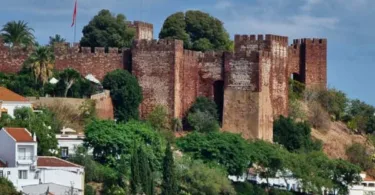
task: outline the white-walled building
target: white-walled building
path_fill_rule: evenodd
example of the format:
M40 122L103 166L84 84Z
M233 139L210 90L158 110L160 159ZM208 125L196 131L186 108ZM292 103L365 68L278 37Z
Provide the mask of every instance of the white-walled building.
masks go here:
M349 195L362 195L375 194L375 179L364 172L363 171L360 175L362 179L362 180L361 184L355 185L349 188Z
M33 189L40 188L41 190L48 185L55 185L56 189L62 189L66 190L73 188L77 190L79 195L84 193L84 167L55 157L37 156L37 146L36 137L31 135L31 134L26 128L11 128L5 127L0 130L0 177L5 177L9 180L16 186L17 190L33 195ZM58 194L50 190L51 193Z
M61 152L61 158L63 158L64 159L69 157L70 156L75 155L76 149L81 146L83 146L85 136L84 134L76 133L76 131L70 128L65 128L65 127L61 130L61 134L56 134L56 137L58 142L58 146ZM87 152L90 154L92 154L92 149L91 149Z
M7 114L12 117L14 117L14 111L15 109L25 107L32 108L32 103L24 97L6 88L2 87L0 87L0 93L1 109L1 113L3 114Z

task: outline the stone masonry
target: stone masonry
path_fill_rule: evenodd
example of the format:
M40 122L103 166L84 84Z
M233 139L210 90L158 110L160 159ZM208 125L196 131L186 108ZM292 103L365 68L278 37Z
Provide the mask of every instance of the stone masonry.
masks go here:
M135 22L128 25L136 29L136 39L130 49L111 48L106 52L101 48L94 48L93 53L91 48L80 47L76 43L71 46L67 43L55 45L56 69L62 70L68 67L74 68L84 76L90 73L102 80L105 74L116 69L125 69L136 76L143 90L143 101L140 106L140 114L143 119L158 105L162 105L166 107L171 117L182 118L186 116L187 112L198 96L205 96L214 100L219 106L222 125L222 130L242 134L243 138L261 139L272 141L273 137L273 120L281 115L288 116L288 81L290 77L303 83L308 87L326 87L327 79L327 39L304 39L294 40L292 45L288 45L288 37L273 35L235 35L235 46L233 52L197 52L184 49L182 40L153 40L153 25L142 22ZM25 51L13 53L7 48L0 44L0 71L5 72L18 72L29 53ZM103 102L103 110L108 103Z

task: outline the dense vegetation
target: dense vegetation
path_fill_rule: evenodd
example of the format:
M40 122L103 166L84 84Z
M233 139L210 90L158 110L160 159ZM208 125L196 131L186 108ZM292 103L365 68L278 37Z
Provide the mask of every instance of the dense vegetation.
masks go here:
M60 130L63 124L75 120L82 124L85 134L84 147L78 147L76 154L68 160L85 166L86 194L94 194L95 189L89 183L103 183L101 192L106 195L119 194L163 194L167 195L182 194L226 195L243 194L291 194L291 192L274 189L269 185L269 179L276 176L286 179L292 177L300 180L304 192L321 194L323 187L330 190L336 190L343 194L347 193L347 186L360 181L358 173L362 170L372 170L374 165L367 150L363 145L354 144L346 149L349 162L339 159L329 159L322 151L322 142L311 139L311 128L327 129L331 121L339 120L345 123L355 132L373 134L375 125L374 107L358 100L349 100L343 92L335 89L321 90L306 89L301 83L291 80L290 93L290 117L280 117L274 121L274 144L258 140L245 140L240 135L219 131L219 114L215 102L205 97L199 97L192 106L183 121L171 117L166 108L159 104L147 117L145 121L139 120L139 106L142 100L142 90L136 78L125 70L116 70L107 74L103 81L103 87L109 90L114 104L116 121L102 120L96 119L93 105L89 102L82 105L81 113L74 115L66 115L68 120L61 115L67 109L39 108L44 112L36 113L29 109L16 109L14 119L4 114L0 120L0 126L25 127L38 136L38 155L58 155L57 142L54 134ZM70 69L59 71L54 70L54 57L51 46L55 43L65 41L61 36L50 37L50 45L42 46L36 44L30 27L23 21L6 23L3 28L1 35L9 47L34 47L34 51L26 61L21 72L17 74L0 74L0 84L24 96L87 97L99 91L101 87L83 78L76 70ZM174 13L166 19L159 36L161 38L175 38L183 40L185 48L202 51L213 50L231 50L233 46L221 21L199 10ZM82 46L97 47L125 47L130 45L134 35L134 29L128 28L125 15L113 15L107 10L102 10L83 28ZM247 183L232 183L227 176L241 176L250 169L267 181L266 185L261 186ZM16 194L15 189L7 180L0 178L0 194ZM180 130L184 124L193 131L186 136L175 140L172 132ZM59 81L54 84L49 82L52 77ZM306 103L309 113L302 107ZM93 150L92 154L87 153L89 148Z
M123 14L114 15L108 10L102 10L95 16L94 16L88 24L82 29L83 36L80 42L80 46L91 47L106 47L104 48L113 47L119 47L117 48L130 47L131 43L135 34L135 29L129 28L127 24L129 23L126 18Z
M223 26L222 22L206 13L199 11L192 11L190 10L185 13L182 12L178 12L171 15L165 20L159 36L160 39L169 38L183 40L185 48L199 51L220 50L231 50L233 42L229 39L229 35Z

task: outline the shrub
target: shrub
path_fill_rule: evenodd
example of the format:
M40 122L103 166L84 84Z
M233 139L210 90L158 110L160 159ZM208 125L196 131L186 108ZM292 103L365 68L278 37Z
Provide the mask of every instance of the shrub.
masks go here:
M304 120L306 118L306 114L304 110L300 101L298 100L289 99L288 112L288 116L295 119L300 119Z
M215 164L220 164L226 168L229 174L234 175L242 175L245 170L249 165L248 148L247 141L239 135L225 132L225 133L218 132L205 134L195 132L188 135L177 140L177 146L181 151L191 155L196 159L200 159L205 162L209 162Z
M170 121L169 121L167 109L163 106L161 105L157 105L154 109L146 118L147 120L154 129L158 131L166 130L170 130Z
M181 158L183 159L178 159L176 169L176 174L179 181L180 194L219 194L232 195L236 194L229 180L225 171L219 167L215 166L209 166L200 161L193 160L186 158Z
M143 98L142 94L142 90L135 76L131 75L128 71L124 70L114 70L106 75L103 81L103 88L110 90L112 100L114 107L114 111L115 117L120 121L126 122L132 119L138 119L139 115L138 108Z
M348 158L348 161L359 166L364 170L368 170L374 168L374 164L372 162L371 157L367 152L366 147L359 143L354 143L346 149L346 154Z
M216 120L218 120L218 111L216 103L212 100L208 98L204 97L198 97L192 106L189 111L189 113L194 113L199 111L203 112L207 112L208 113Z
M319 143L317 143L311 139L311 130L310 125L305 122L296 122L291 118L286 118L280 115L280 118L274 122L274 142L284 145L285 148L290 151L299 151L297 150L309 151L320 150Z
M267 195L267 194L264 189L257 185L254 185L250 183L246 182L236 182L238 183L234 183L233 185L237 193L237 195Z
M318 93L317 100L321 105L327 112L335 117L335 120L340 120L343 116L345 112L345 110L348 104L348 99L346 96L346 94L341 91L337 90L333 88L333 89L324 90L320 90Z
M188 117L188 121L195 131L202 132L213 132L218 131L220 127L217 121L212 115L207 112L203 112L199 110L198 111L190 113L189 113Z
M96 195L95 189L90 185L87 185L86 183L85 188L85 195Z
M330 118L327 112L322 108L320 104L314 101L315 102L311 102L308 104L309 110L309 116L308 118L310 123L313 127L317 129L328 130L330 127Z

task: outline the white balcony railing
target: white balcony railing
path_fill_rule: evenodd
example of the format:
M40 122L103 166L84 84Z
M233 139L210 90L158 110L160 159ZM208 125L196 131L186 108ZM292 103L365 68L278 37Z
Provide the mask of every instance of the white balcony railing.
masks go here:
M35 158L35 156L18 156L18 160L34 160Z

